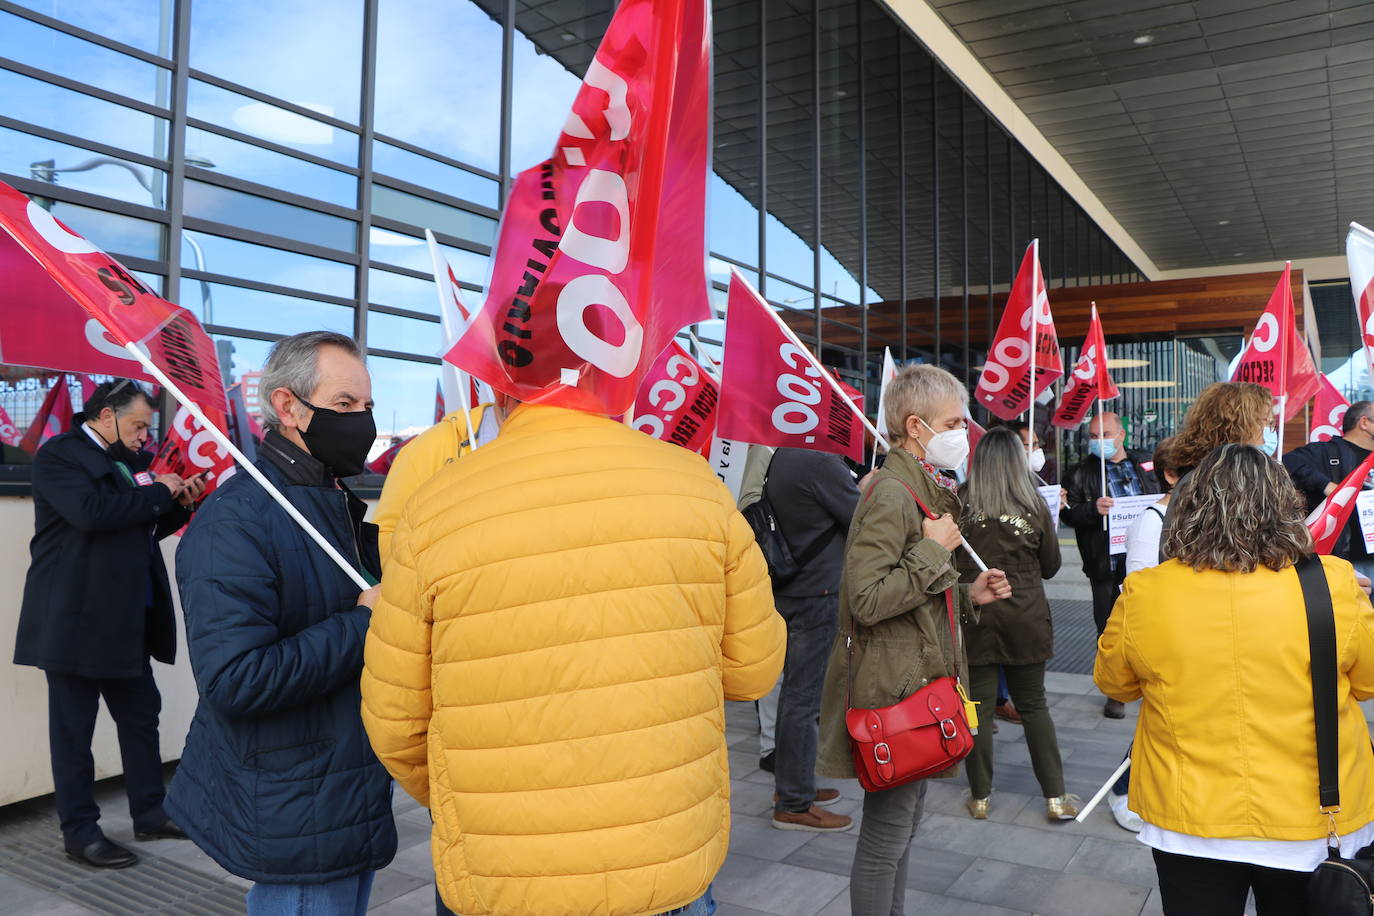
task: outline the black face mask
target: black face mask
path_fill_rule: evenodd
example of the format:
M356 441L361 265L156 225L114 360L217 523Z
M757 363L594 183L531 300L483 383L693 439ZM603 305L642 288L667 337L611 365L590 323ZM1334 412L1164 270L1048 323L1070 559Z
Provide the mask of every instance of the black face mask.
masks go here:
M328 467L338 477L351 477L363 472L367 455L376 439L376 429L372 411L342 412L315 406L297 395L299 401L314 412L309 428L299 431L310 453Z
M133 466L139 462L143 453L132 449L125 444L120 436L117 415L115 421L115 438L113 442L107 443L107 455L114 461ZM96 430L97 435L104 441L104 436Z

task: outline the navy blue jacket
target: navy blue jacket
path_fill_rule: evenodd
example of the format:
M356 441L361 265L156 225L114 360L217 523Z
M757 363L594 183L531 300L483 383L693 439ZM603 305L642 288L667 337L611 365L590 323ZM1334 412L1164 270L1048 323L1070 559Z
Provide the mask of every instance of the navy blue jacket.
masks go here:
M359 589L247 473L240 472L213 493L196 515L177 552L176 572L185 614L189 653L200 697L181 763L167 794L166 810L200 847L229 872L254 881L288 884L320 884L388 865L397 849L389 776L374 755L360 719L360 676L370 609L355 607ZM255 464L346 558L358 557L347 493L326 486L296 484L265 456ZM323 466L287 443L297 457Z
M124 678L142 675L149 656L170 665L176 658L175 616L166 570L156 541L182 528L191 513L176 504L169 489L160 483L140 487L129 481L103 449L90 439L78 420L71 430L53 437L39 450L32 466L35 525L14 654L14 664L36 666L50 672L94 678Z

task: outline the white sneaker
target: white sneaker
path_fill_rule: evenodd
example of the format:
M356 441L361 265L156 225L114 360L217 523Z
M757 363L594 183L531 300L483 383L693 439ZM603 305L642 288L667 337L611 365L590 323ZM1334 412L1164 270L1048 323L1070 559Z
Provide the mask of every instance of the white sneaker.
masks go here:
M1130 810L1128 796L1109 793L1109 803L1114 817L1119 826L1128 831L1135 833L1140 832L1144 825L1143 820L1134 812Z

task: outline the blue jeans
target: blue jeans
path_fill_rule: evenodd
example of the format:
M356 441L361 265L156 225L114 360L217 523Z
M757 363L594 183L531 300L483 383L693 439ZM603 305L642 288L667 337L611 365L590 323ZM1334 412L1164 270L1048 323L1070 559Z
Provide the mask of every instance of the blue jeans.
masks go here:
M776 723L775 786L778 797L774 810L781 812L805 812L811 808L817 796L815 767L818 747L818 719L828 659L838 629L838 595L806 597L776 596L775 603L787 626L787 645Z
M247 896L247 916L365 916L375 874L372 870L360 874L322 884L312 885L255 883Z
M716 904L712 895L712 890L709 886L703 897L684 907L671 911L662 916L710 916L716 912ZM436 889L436 916L456 916L444 904Z

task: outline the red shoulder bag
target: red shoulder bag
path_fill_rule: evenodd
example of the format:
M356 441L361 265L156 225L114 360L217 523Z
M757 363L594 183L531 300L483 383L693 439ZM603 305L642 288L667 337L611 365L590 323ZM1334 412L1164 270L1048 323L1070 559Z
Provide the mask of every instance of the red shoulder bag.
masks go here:
M944 594L954 656L954 675L935 679L896 704L876 709L859 709L851 706L853 674L852 645L855 635L852 616L846 643L849 669L846 702L846 725L850 738L856 774L862 787L870 792L888 789L943 771L968 755L973 747L974 729L968 720L971 707L959 678L958 661L958 637L954 612L954 592L952 587ZM926 518L938 518L921 501L910 487L903 483Z

